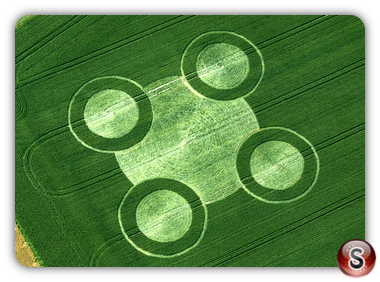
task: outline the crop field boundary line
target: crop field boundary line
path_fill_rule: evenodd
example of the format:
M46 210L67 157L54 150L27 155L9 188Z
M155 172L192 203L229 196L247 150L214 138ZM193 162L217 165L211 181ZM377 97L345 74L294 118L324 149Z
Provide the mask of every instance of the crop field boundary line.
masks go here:
M31 48L23 52L16 56L16 64L20 64L23 60L32 55L41 48L45 45L64 32L83 19L89 16L87 15L83 16L79 16L77 15L72 18L65 23L61 26L58 27L49 34L40 39L39 42L35 43ZM60 30L63 26L67 24L76 18L76 17L80 17L82 19L80 19L71 26L61 31ZM150 17L152 15L146 15L141 18L137 20L134 24L141 21L145 20L146 17ZM48 40L45 42L41 43L42 45L37 48L33 48L37 46L33 46L36 45L43 41L44 40ZM106 16L100 15L97 16L99 17L98 21L105 17ZM27 53L25 52L29 53L20 58L23 53ZM34 20L39 17L41 15L37 16L32 20ZM49 38L52 36L54 38ZM47 39L45 38L50 37Z
M261 109L260 108L255 110L256 114L267 110L275 106L279 105L307 92L321 86L345 75L351 72L359 69L365 66L364 59L355 62L341 69L320 78L315 81L311 82L307 84L290 91L278 97L272 99L266 102L262 103L259 107L269 103L269 105ZM275 100L279 100L277 102L270 104L270 102ZM348 68L352 66L352 68Z
M251 251L267 244L277 239L286 234L293 232L293 231L302 227L319 219L337 211L366 196L362 191L358 191L345 197L306 216L290 224L272 232L243 246L231 251L220 257L206 263L202 265L207 267L212 266L221 266L227 262L232 260ZM238 252L238 253L232 256L228 255ZM267 237L271 237L268 240ZM255 245L253 244L258 243Z
M63 196L71 195L73 193L79 192L95 184L97 184L105 181L114 177L116 177L123 174L120 168L118 167L110 171L96 176L77 184L71 186L64 189L59 190L55 192L47 191L45 190L48 195L56 197ZM105 177L101 178L103 176L107 174L110 174ZM81 184L83 184L86 183L85 185L81 186ZM113 173L111 175L111 172L115 172ZM75 187L79 186L79 188ZM97 179L97 182L93 182L96 181Z
M25 172L29 180L35 188L43 190L47 195L52 196L60 196L73 193L71 192L76 192L86 188L94 184L92 180L96 180L102 176L110 174L105 178L98 180L99 182L118 175L122 173L121 169L120 169L115 159L115 168L94 177L71 186L66 187L58 191L54 192L49 191L45 189L38 179L34 174L32 169L30 165L31 163L30 159L33 153L40 145L49 140L64 133L70 133L66 126L52 131L44 135L38 139L29 146L25 152L23 159L24 172ZM79 189L72 190L77 186L79 186L85 183L87 184ZM117 172L113 174L113 172ZM69 192L66 191L69 190Z
M38 48L31 48L26 51L22 52L24 53L28 51L31 51L27 55L16 62L16 64L21 63L23 59L32 55L41 48L48 43L64 32L66 31L85 18L89 16L87 15L84 15L80 16L75 16L75 17L71 19L63 25L59 27L54 30L48 35L43 38L39 41L34 44L35 45L36 45L42 41L47 37L50 37L47 41L42 43ZM116 42L112 43L94 51L92 52L94 53L112 46L128 39L132 37L137 35L135 34L120 40ZM177 16L164 22L143 31L144 32L145 32L158 26L181 16ZM74 23L66 28L63 27L67 25L68 24L76 18L80 19ZM143 18L135 21L134 24L135 24L141 21L146 20L147 19ZM107 16L104 15L97 19L97 21L98 21ZM20 56L22 54L18 54L16 58ZM82 58L80 57L73 60L79 59ZM81 57L85 57L87 55L85 55ZM60 66L55 66L58 67Z
M328 15L325 15L318 17L303 24L295 27L278 35L274 36L271 38L256 44L257 47L262 50L274 44L286 39L303 31L325 22L336 17L335 15L330 16Z
M136 37L138 38L129 41L125 39L119 41L86 55L75 59L57 66L45 71L36 74L22 80L18 84L18 89L32 83L50 76L88 61L99 56L103 55L134 42L142 39L166 28L182 22L196 16L190 16L181 20L168 25L150 33L147 32L156 27L166 24L170 21L176 20L178 17L170 20L166 22L139 33L148 33L140 37L139 38L136 34L128 38L128 40L132 37ZM261 48L264 48L269 46L298 33L314 26L318 24L326 21L335 16L322 16L317 18L316 18L309 21L271 38L262 42L256 45L259 47L259 44L263 44L269 41L271 41L278 37L281 37L279 41L272 42ZM290 33L291 34L282 38L285 34ZM301 28L301 30L294 31L299 28ZM311 25L311 23L315 23Z
M71 245L73 251L77 257L82 259L86 258L86 256L81 248L80 244L76 241L75 237L70 234L72 233L67 232L68 228L66 227L62 218L62 213L58 211L53 202L49 194L46 190L41 184L36 177L33 172L30 168L25 166L25 158L24 161L24 171L29 181L35 189L43 195L47 202L49 210L49 214L52 215L53 220L58 226L63 236L69 239L69 245Z
M337 144L337 143L346 139L365 130L365 122L364 122L342 132L337 135L333 136L330 138L324 141L318 143L314 145L316 148L316 150L322 150L330 146Z
M26 117L28 112L27 110L29 106L27 100L26 100L22 91L18 91L20 92L15 92L15 122L19 121ZM17 111L16 105L17 101L19 104L19 110Z
M24 79L20 81L18 86L21 87L53 75L70 68L75 67L90 60L108 53L123 47L140 40L146 37L161 31L169 27L173 26L196 16L178 16L174 18L166 21L136 34L113 43L107 46L92 52L89 54L83 56L64 63L42 72L36 74Z
M42 194L46 200L48 209L49 209L49 213L54 222L56 223L60 230L62 235L67 238L69 238L68 242L71 247L77 258L84 258L86 257L81 248L79 243L67 232L68 229L63 222L62 217L62 215L55 206L52 200L35 177L35 176L32 171L28 172L26 170L24 166L24 170L27 177L29 181L36 190L40 192L41 196ZM17 219L17 213L16 216L16 221ZM42 187L42 189L40 188L38 187Z
M29 165L25 165L30 163L29 159L30 159L31 154L27 155L25 153L23 160L23 164L24 171L29 181L32 185L38 192L39 190L41 194L44 195L49 207L49 212L51 215L55 214L57 216L52 216L52 217L57 224L60 229L62 234L70 238L69 244L71 245L77 257L80 257L79 252L78 254L77 250L81 250L79 243L77 241L73 240L75 239L69 234L65 232L69 229L65 227L62 219L62 215L57 209L49 196L44 188L38 180ZM76 247L73 247L73 241L74 243L75 241ZM82 251L82 258L86 256L84 254Z
M23 60L31 55L54 39L57 35L58 36L75 25L82 20L88 16L72 16L69 20L62 25L57 27L48 34L43 37L29 48L16 56L15 61L16 65L20 63ZM33 19L34 20L37 18Z
M88 263L88 266L92 267L96 267L103 254L111 247L115 244L124 240L126 240L125 239L122 233L121 233L112 237L107 241L104 243L97 249L91 254L90 259Z

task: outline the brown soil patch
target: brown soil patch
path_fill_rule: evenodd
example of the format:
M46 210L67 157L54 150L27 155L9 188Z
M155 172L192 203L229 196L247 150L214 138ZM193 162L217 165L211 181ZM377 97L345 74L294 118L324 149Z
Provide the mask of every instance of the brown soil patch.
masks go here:
M30 248L28 244L25 240L24 237L16 224L15 226L15 254L18 261L23 265L29 267L40 267L39 263L36 261L35 257Z

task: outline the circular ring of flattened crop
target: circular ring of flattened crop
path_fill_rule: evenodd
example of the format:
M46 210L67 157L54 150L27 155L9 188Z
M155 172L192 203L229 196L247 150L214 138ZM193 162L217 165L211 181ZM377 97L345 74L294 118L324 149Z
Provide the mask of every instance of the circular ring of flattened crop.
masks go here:
M152 109L149 99L141 86L135 82L126 78L115 76L108 76L94 79L86 83L76 92L71 100L68 112L68 118L69 128L77 140L85 146L91 149L99 152L114 153L118 151L125 150L141 141L149 131L152 121ZM86 105L90 98L95 94L107 90L122 91L129 95L135 102L138 108L138 120L132 129L126 134L117 138L106 138L99 135L90 130L86 123L84 115Z
M211 31L203 34L192 40L183 53L181 61L181 71L187 86L198 95L205 96L212 99L221 100L232 100L240 97L244 97L254 92L261 81L264 73L264 64L263 57L259 49L251 42L244 37L233 32L225 31ZM201 65L204 69L199 69Z
M269 203L288 203L299 199L305 196L313 187L318 179L319 171L319 158L315 149L309 141L301 135L287 128L275 127L261 129L253 133L242 145L239 150L236 164L239 177L247 193L260 200ZM284 189L270 189L259 184L253 177L251 167L251 155L258 146L271 141L281 141L281 143L287 143L296 149L301 153L304 161L303 171L298 181L293 185Z
M207 220L207 210L205 205L195 191L183 183L175 180L163 178L156 178L139 183L130 189L123 198L118 209L118 215L120 227L123 234L127 241L135 248L142 253L149 256L164 258L168 258L182 255L197 246L203 237L206 230ZM185 234L176 240L168 242L152 240L141 231L138 225L136 212L142 200L159 191L170 191L175 193L186 200L190 206L192 213L192 217L190 226Z

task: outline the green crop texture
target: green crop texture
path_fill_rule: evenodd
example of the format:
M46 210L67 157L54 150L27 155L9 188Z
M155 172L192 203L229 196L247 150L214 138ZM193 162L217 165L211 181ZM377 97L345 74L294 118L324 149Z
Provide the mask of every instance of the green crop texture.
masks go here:
M16 137L15 160L15 219L40 264L47 266L336 266L336 254L341 245L349 239L365 239L365 34L363 22L355 16L29 16L21 19L15 27L15 127Z

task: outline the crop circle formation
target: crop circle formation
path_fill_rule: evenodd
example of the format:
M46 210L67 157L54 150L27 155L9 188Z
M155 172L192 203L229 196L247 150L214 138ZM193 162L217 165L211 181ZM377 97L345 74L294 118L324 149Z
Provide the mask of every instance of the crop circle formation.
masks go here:
M143 89L140 85L133 81L125 78L114 76L107 76L94 79L84 84L74 95L70 103L68 114L69 127L75 138L85 146L96 151L113 153L119 151L124 150L136 144L142 140L148 132L151 126L152 120L152 110L150 101Z
M287 128L273 127L259 129L247 139L242 145L239 150L236 164L239 177L247 193L260 200L269 203L285 203L295 201L306 195L312 188L317 180L319 172L319 159L315 149L311 143L301 135Z
M119 138L125 135L133 129L137 123L139 114L136 102L125 92L118 90L103 90L93 95L86 104L84 112L84 117L86 124L92 132L105 138Z
M138 250L146 255L157 257L166 258L173 257L184 254L199 244L206 230L207 220L207 211L206 207L194 190L182 182L171 179L163 178L155 178L140 183L132 187L123 198L118 209L118 216L121 229L124 236L130 244Z
M218 100L232 100L240 97L244 97L254 92L263 77L264 71L264 63L262 55L258 48L251 42L244 37L232 32L226 31L214 31L202 34L193 40L186 48L182 56L181 63L181 69L182 75L190 89L199 95Z
M252 153L250 161L251 172L255 181L264 187L277 190L283 190L292 186L301 178L304 167L304 160L302 155L295 147L288 143L281 141L268 141L257 146Z
M192 219L192 211L190 206L184 198L175 192L168 190L157 190L146 196L139 202L136 212L136 221L139 228L146 237L159 242L171 242L179 239L189 230Z

